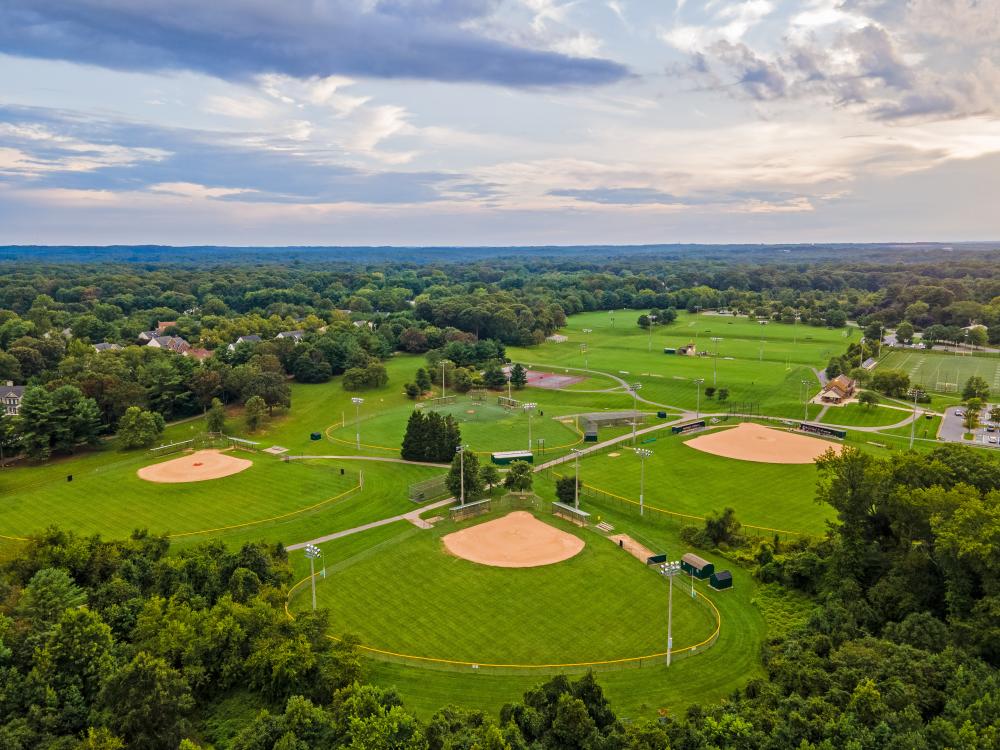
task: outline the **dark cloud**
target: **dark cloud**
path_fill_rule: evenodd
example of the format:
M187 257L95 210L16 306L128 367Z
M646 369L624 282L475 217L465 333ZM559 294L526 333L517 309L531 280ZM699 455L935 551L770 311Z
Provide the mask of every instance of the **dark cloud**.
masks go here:
M784 75L777 65L769 62L760 57L744 44L736 44L721 41L712 46L711 52L717 60L729 70L736 78L736 84L750 97L759 100L769 100L783 97L786 93L787 83Z
M218 134L116 122L96 122L46 110L0 107L0 121L13 127L11 131L0 134L0 145L18 149L38 167L20 175L8 175L5 181L37 187L116 191L143 190L164 183L190 183L211 188L223 188L253 191L223 196L220 200L298 204L352 202L384 204L421 203L443 200L444 193L456 191L454 185L469 180L465 175L435 172L363 171L333 163L323 163L279 149L245 147L221 140ZM108 159L107 148L123 149L136 158L121 158L85 171L70 167L89 157L99 161ZM56 138L39 137L39 125ZM457 192L470 193L468 185Z
M471 81L519 87L538 87L607 84L630 75L623 65L604 59L584 58L515 46L483 36L470 28L467 22L487 16L494 8L494 0L384 0L366 11L359 0L48 0L3 0L0 4L0 49L9 54L72 61L125 70L191 69L226 79L242 79L262 73L280 73L301 78L337 74L384 78L412 78L454 82Z

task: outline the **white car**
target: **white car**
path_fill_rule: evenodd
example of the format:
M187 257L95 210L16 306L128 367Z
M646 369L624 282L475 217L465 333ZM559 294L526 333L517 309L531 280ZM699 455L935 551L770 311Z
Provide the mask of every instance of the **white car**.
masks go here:
M958 417L964 417L966 413L962 410L958 410L958 409L953 413Z

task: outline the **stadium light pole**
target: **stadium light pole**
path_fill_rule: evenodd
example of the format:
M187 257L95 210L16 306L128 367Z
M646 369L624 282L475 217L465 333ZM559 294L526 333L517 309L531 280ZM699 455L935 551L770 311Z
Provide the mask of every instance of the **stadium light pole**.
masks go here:
M305 554L310 562L310 573L312 601L312 608L315 612L317 606L315 571L315 559L319 557L323 553L316 545L310 544L305 547Z
M713 358L713 386L717 386L717 363L719 351L719 342L723 341L722 337L711 337L711 339L715 345L715 350Z
M537 407L537 403L533 402L529 402L522 405L522 407L528 416L528 451L531 452L532 448L532 418L533 412Z
M704 382L704 378L698 378L693 381L696 386L696 418L700 417L700 400L701 386Z
M571 451L575 457L575 475L574 498L574 505L575 509L579 510L579 458L582 451L576 448L572 448Z
M915 426L917 419L917 401L923 394L921 389L915 387L910 389L913 400L913 416L911 422L911 428L909 444L909 449L912 450L915 436Z
M635 452L639 455L641 464L640 485L640 515L644 516L644 471L645 459L652 456L653 452L649 449L637 448Z
M442 399L446 396L446 392L445 371L446 365L450 361L446 359L442 359L440 363L442 371L442 390L441 395Z
M636 433L637 421L637 396L638 392L642 387L642 383L633 383L629 388L633 396L632 437L632 443L635 447L637 435Z
M673 561L662 564L660 568L661 573L668 578L669 583L668 606L668 633L667 656L667 666L669 667L671 663L672 641L672 592L673 580L676 575L680 573L681 567L679 561Z
M464 454L466 446L459 445L456 450L460 457L460 505L464 506L465 493L464 492Z
M359 451L361 446L360 439L360 406L364 401L364 399L360 397L352 397L352 401L356 408L356 447Z
M656 320L657 320L657 315L647 315L649 322L648 333L648 352L651 352L652 346L651 344L652 340L652 330Z
M802 380L801 383L804 387L803 391L804 393L803 397L804 405L804 416L803 421L806 422L808 421L808 388L811 382L807 380Z

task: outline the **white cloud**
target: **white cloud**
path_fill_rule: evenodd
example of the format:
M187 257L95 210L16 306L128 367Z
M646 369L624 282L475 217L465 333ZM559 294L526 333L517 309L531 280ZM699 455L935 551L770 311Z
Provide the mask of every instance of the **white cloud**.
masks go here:
M149 186L148 190L158 193L162 193L194 199L211 199L256 192L255 190L238 188L218 187L213 188L191 182L172 182L168 183L159 183Z

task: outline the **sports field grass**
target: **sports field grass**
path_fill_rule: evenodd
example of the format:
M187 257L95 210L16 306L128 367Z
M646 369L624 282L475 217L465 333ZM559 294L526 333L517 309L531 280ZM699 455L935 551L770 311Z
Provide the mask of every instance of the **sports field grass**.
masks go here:
M490 395L485 402L475 402L466 396L461 396L452 404L437 405L427 401L418 407L427 411L433 410L453 417L459 425L463 443L471 446L472 450L483 453L497 451L526 450L529 446L529 417L524 410L506 410L496 404L496 395ZM352 415L343 426L338 425L329 429L326 435L339 445L354 446L359 427L362 447L386 453L398 454L404 435L407 421L416 405L409 403L388 410L362 414L360 423L355 422ZM532 448L537 450L541 444L548 450L566 449L582 441L582 434L577 431L571 418L563 422L557 419L541 403L530 418Z
M638 657L665 651L667 584L661 576L599 534L546 515L538 517L586 541L583 551L564 562L532 568L510 569L477 564L450 555L442 547L441 536L460 527L446 521L430 532L416 529L402 535L392 544L368 549L328 568L328 577L317 586L320 605L330 609L332 632L357 634L364 645L405 654L486 664L562 664ZM674 608L674 644L679 649L705 641L715 630L715 617L706 603L675 595ZM308 587L303 586L292 599L295 607L309 606ZM478 518L474 524L504 515L505 511Z
M728 388L732 402L756 402L767 413L779 416L799 417L806 389L813 396L820 388L812 368L823 368L831 356L844 350L849 342L861 336L855 328L831 329L773 323L764 326L745 318L682 313L672 325L654 328L651 351L649 334L635 324L640 311L617 311L613 328L607 312L572 315L561 332L570 338L566 343L547 343L527 349L512 348L507 351L512 359L552 367L585 367L579 344L588 343L586 358L589 368L615 375L643 385L640 395L656 403L692 410L696 404L695 378L705 378L705 384ZM713 355L691 357L663 354L663 347L676 347L690 342ZM809 382L808 389L802 386L803 379Z
M935 440L942 421L942 417L937 415L932 415L928 418L922 415L918 418L913 430L914 437L918 439L929 440ZM878 434L885 434L905 437L909 438L911 429L910 425L884 430L880 430Z
M677 436L663 430L653 442L643 443L641 447L652 450L653 455L646 460L645 502L648 506L677 514L700 516L732 506L742 523L794 532L821 534L825 528L825 520L832 517L832 509L817 505L814 500L817 471L813 465L786 465L739 461L709 454L684 445L693 436ZM629 445L625 444L580 460L580 480L587 485L638 502L640 486L640 461ZM571 462L557 468L558 473L569 475L575 470ZM697 523L692 519L685 519L685 523Z
M913 412L905 410L880 406L869 407L861 404L852 403L842 406L830 406L820 422L824 424L861 427L879 427L897 424L909 418Z
M959 354L929 350L914 350L894 349L879 361L878 368L899 370L909 375L912 382L936 393L960 393L967 379L975 374L982 377L990 386L994 392L1000 393L1000 356L993 354Z

